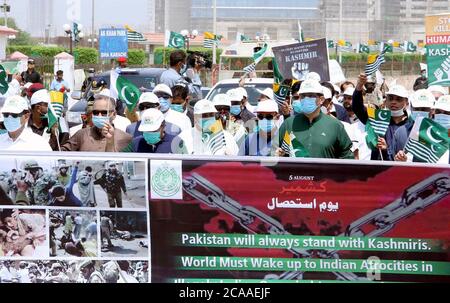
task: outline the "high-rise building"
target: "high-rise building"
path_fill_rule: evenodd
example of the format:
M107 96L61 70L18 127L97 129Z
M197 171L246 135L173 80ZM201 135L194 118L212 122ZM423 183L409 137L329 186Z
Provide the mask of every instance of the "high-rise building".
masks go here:
M42 0L38 1L34 0L29 0L28 12L28 31L32 36L39 37L46 37L50 34L50 30L54 27L54 0Z

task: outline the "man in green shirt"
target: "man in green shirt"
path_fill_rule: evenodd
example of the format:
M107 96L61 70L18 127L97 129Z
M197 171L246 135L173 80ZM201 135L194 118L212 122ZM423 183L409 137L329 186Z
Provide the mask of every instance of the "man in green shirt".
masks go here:
M322 87L318 81L312 80L305 80L302 84L299 91L300 99L293 102L292 106L296 115L287 119L280 128L279 135L279 148L277 154L280 156L322 158L349 159L355 159L351 150L352 143L345 130L343 125L336 119L334 119L322 113L321 108L324 100Z

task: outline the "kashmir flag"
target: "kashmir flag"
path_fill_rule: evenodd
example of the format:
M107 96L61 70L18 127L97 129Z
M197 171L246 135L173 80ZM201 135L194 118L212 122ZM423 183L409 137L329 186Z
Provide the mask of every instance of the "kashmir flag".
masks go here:
M214 155L218 153L220 151L226 148L226 141L222 124L221 120L217 120L210 128L210 133L203 133L202 136L203 142L207 143L206 144L206 148L209 154Z
M165 38L165 47L174 48L180 49L185 47L185 43L186 41L184 36L179 33L168 31L166 31Z
M115 69L111 71L110 81L111 93L123 102L124 102L130 112L134 110L134 109L138 103L141 93L138 87L137 87L130 81L124 77L119 74Z
M206 48L213 48L214 44L216 44L216 46L222 37L209 32L205 32L204 35L204 40L203 47Z
M141 33L139 33L132 29L127 25L125 25L125 27L127 30L128 42L142 42L147 41Z
M309 153L300 142L299 143L295 136L292 132L290 133L286 131L281 145L281 149L287 154L291 157L305 158L310 157Z
M8 79L7 79L8 77L6 72L3 66L4 65L0 65L0 93L3 95L7 92L9 88Z
M256 71L256 67L258 63L262 61L268 51L268 45L266 42L263 47L257 52L253 55L254 62L248 66L244 68L244 71L247 73L251 73Z
M380 54L373 54L368 56L368 61L365 70L365 74L368 76L374 74L379 69L382 64L386 62L385 59L385 54L387 50L388 46L384 47L384 44L382 44L382 50Z
M356 50L357 48L357 53L365 53L369 54L370 53L370 49L369 46L361 43L358 43L357 47Z
M446 153L449 148L450 140L447 129L438 123L428 118L418 118L413 127L405 148L405 152L413 154L415 159L429 163L437 163L442 156Z
M57 124L59 125L59 120L62 116L62 115L64 108L64 93L57 91L51 91L49 92L50 96L50 101L51 101L48 107L48 130L50 131L56 123Z
M299 40L298 38L299 42L304 42L305 40L303 30L299 20L298 19L298 24Z
M417 47L413 42L409 41L405 41L403 45L404 51L407 52L415 52L417 51Z
M366 138L366 142L369 148L375 150L378 143L378 137L385 137L387 131L390 123L391 117L391 110L384 110L372 108L368 108L367 111L369 119L366 125L366 130L367 134Z

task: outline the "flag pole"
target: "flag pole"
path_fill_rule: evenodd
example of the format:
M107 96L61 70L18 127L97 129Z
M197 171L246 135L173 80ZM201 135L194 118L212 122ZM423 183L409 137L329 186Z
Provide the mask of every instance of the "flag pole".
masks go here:
M216 35L217 35L217 0L213 0L213 34ZM216 65L217 61L216 47L216 43L214 40L213 47L213 65Z
M57 140L58 149L61 153L61 148L59 138L59 127L60 121L59 123L59 119L58 117L58 121L57 125L58 127L55 131L56 140Z

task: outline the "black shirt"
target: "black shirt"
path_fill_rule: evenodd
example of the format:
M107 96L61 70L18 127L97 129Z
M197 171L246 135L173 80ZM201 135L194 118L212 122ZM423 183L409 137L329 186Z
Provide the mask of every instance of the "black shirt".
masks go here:
M30 73L28 70L24 72L21 75L22 78L25 83L42 83L42 79L40 74L35 70L34 70Z

